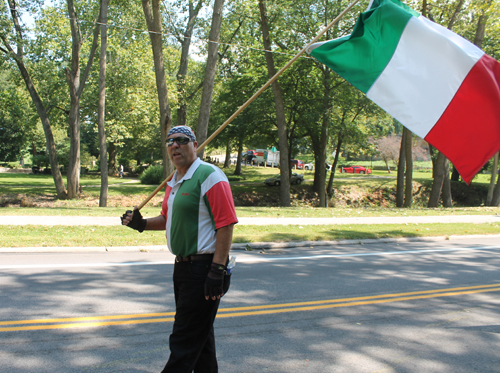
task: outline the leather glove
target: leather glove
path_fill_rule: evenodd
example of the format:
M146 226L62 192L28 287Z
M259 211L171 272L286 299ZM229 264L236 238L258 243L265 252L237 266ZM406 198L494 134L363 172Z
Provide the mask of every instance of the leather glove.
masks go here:
M127 210L125 214L123 214L121 218L122 222L122 226L123 225L123 221L127 216L128 214L132 214L132 219L126 226L136 230L140 232L143 232L147 224L146 219L143 218L139 210L138 209L134 209L133 213L131 210Z
M224 294L223 286L224 282L224 276L226 272L226 266L212 262L211 267L206 279L205 284L205 297L208 301L208 299L220 299Z

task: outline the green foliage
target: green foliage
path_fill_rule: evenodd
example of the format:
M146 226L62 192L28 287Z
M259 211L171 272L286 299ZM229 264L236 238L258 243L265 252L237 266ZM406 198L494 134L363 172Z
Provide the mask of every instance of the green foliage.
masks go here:
M163 168L160 164L156 166L151 166L146 169L140 176L140 180L142 184L155 185L159 185L163 180Z
M19 80L15 75L10 64L5 63L0 66L0 160L5 161L18 161L22 158L27 158L27 151L30 147L30 142L35 140L34 131L29 127L31 126L29 100L26 93L19 84Z
M50 161L48 155L44 154L38 154L38 155L33 157L33 161L32 162L34 166L37 166L41 168L44 167L49 167L50 163Z
M114 144L119 164L131 167L139 163L161 158L158 103L151 46L140 2L119 1L110 4L109 13L106 96L106 133L108 144ZM285 105L290 155L311 154L310 163L324 151L320 144L323 117L328 121L329 142L326 149L328 164L333 162L332 153L341 135L343 143L342 154L349 159L369 158L374 150L368 141L394 132L399 133L401 129L357 91L332 72L313 59L303 55L279 79ZM209 134L215 130L267 81L268 75L263 49L258 6L246 0L226 1L218 54L220 58L215 79ZM71 39L66 2L38 2L31 10L36 22L24 40L24 60L47 110L58 149L58 158L61 164L68 165L67 129L70 101L64 69L70 66ZM45 139L40 122L15 65L6 53L0 53L0 160L13 160L27 159L27 152L45 153ZM284 0L279 2L267 1L273 56L276 68L281 68L351 1ZM187 115L189 124L195 128L201 91L198 87L203 78L204 63L198 59L191 59L182 91L177 92L176 77L179 67L181 34L188 16L187 2L166 2L162 9L162 19L165 32L164 47L165 70L174 124L179 102L189 102ZM236 149L278 147L278 141L273 93L270 87L234 120L209 146ZM500 54L500 7L498 1L479 0L463 2L451 29L473 42L480 16L484 14L487 18L483 49L497 59ZM89 156L99 157L97 129L98 66L99 58L97 54L81 102L82 166L90 162ZM98 2L78 2L79 26L85 41L82 49L81 70L88 55ZM200 47L199 57L206 54L211 12L210 2L203 0L193 35ZM460 2L447 0L427 1L429 17L447 28ZM367 6L360 1L321 41L349 34L357 17ZM15 37L6 4L2 2L0 28L15 49ZM407 4L421 12L422 1L410 0ZM16 6L27 7L33 2L19 2ZM142 171L142 166L135 166L137 174Z

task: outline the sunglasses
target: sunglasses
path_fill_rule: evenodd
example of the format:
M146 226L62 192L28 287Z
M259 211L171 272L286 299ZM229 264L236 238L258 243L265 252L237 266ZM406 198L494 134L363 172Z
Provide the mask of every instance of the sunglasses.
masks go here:
M169 147L173 145L175 141L179 146L181 145L185 145L192 141L190 138L186 137L178 137L174 138L168 138L166 141L167 146Z

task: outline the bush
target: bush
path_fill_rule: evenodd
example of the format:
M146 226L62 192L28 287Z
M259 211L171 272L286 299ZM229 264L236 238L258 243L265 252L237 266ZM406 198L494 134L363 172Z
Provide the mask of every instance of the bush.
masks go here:
M160 164L159 166L151 166L146 169L140 176L140 180L142 184L156 185L160 184L163 180L163 168Z
M50 163L49 156L44 154L40 154L34 157L33 158L33 164L34 166L38 166L39 168L48 167L49 167Z

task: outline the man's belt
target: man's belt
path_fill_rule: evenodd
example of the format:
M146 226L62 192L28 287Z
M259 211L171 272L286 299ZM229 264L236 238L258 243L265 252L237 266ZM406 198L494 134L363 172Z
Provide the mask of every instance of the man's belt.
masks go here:
M210 254L195 254L184 257L177 255L175 258L175 262L181 262L200 261L212 261L213 259L214 254L212 253Z

